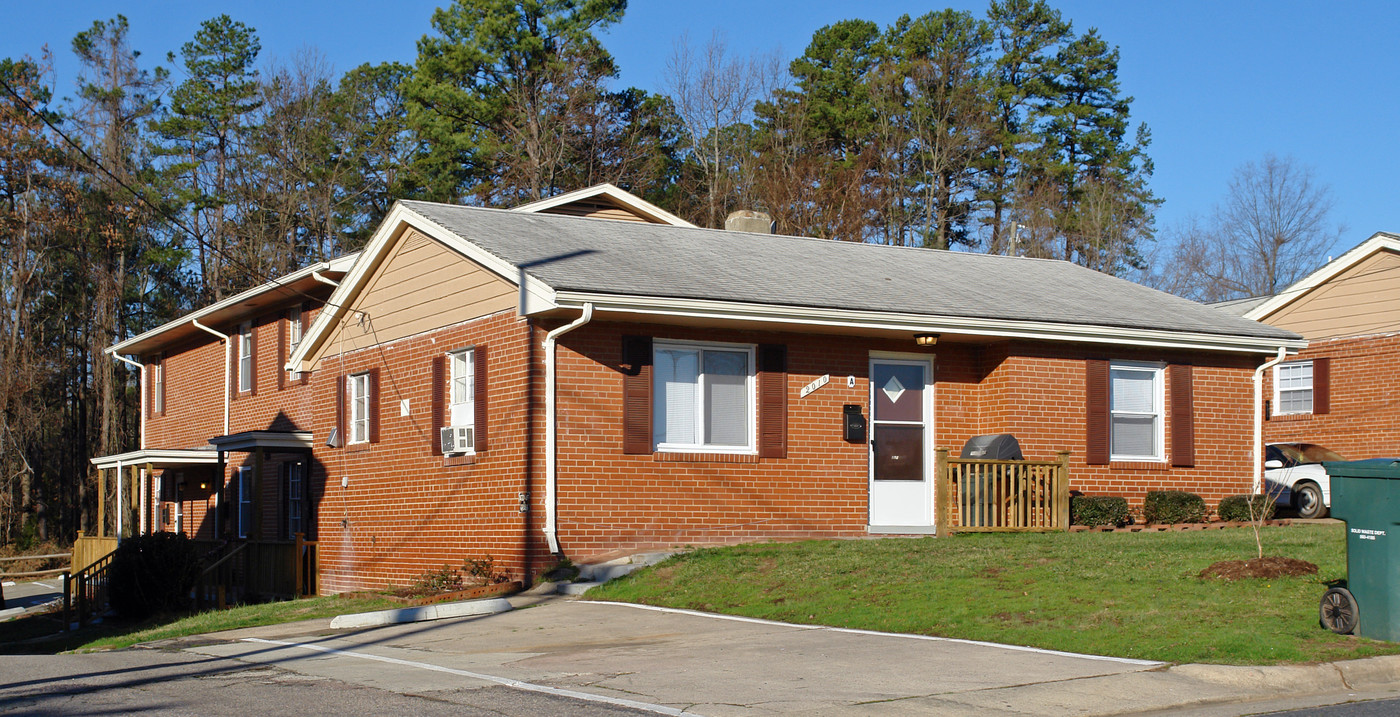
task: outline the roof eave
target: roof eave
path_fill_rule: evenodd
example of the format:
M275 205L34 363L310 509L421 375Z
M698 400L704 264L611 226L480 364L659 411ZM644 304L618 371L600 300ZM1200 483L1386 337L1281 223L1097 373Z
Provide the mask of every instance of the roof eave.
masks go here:
M188 325L191 321L203 319L232 309L240 304L259 297L269 292L279 290L308 279L321 272L345 272L353 263L359 253L353 253L328 261L319 262L197 310L138 335L107 347L105 351L111 354L130 354L139 353L136 348L174 329Z
M1243 353L1275 353L1280 347L1293 352L1307 347L1308 341L1302 338L1265 337L1195 332L992 318L943 316L890 312L784 306L748 303L559 291L555 303L560 308L581 308L585 304L593 304L595 315L604 313L713 319L889 331L926 332L957 335L1139 346L1144 347L1220 351Z

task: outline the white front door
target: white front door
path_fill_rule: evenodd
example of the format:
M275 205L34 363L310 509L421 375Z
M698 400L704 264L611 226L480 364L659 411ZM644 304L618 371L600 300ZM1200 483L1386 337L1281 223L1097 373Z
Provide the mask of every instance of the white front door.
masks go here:
M933 526L932 457L931 417L932 413L931 364L928 359L870 359L870 475L869 520L870 528L881 528L888 532L930 532Z

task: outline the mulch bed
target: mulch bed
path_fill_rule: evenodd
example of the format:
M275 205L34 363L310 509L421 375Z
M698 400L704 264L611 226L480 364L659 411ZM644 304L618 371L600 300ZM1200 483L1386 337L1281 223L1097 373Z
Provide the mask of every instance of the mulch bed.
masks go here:
M1071 525L1068 532L1159 532L1205 530L1232 528L1244 528L1249 527L1253 524L1244 520L1237 522L1221 522L1199 523L1130 525L1121 527L1105 526L1091 526ZM1292 520L1269 520L1262 524L1266 526L1288 526L1292 524Z
M1315 564L1299 559L1271 556L1246 560L1232 560L1216 562L1202 571L1198 576L1202 578L1219 578L1227 580L1234 580L1246 578L1260 578L1269 579L1288 576L1297 576L1315 574L1319 571Z
M386 599L409 606L418 606L446 602L453 602L516 593L524 588L519 580L478 586L450 592L429 595L413 594L397 594L381 592L361 591L347 594L352 597L375 598Z

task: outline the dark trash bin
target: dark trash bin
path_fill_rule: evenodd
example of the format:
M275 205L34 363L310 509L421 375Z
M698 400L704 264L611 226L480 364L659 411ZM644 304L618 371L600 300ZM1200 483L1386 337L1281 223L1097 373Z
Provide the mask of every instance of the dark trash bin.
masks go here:
M1323 464L1330 478L1331 516L1346 522L1347 586L1330 588L1323 596L1319 610L1322 626L1342 634L1353 634L1379 640L1400 641L1400 556L1400 466L1400 460L1388 459L1327 462Z

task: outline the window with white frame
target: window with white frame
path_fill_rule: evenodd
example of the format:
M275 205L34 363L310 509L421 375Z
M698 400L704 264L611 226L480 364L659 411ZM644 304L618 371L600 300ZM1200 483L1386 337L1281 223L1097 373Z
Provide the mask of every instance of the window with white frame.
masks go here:
M1313 361L1296 361L1278 364L1275 368L1275 383L1274 411L1275 415L1290 414L1303 414L1312 413L1314 405Z
M363 373L350 376L347 382L349 413L349 438L348 443L353 444L368 442L370 437L369 394L369 374Z
M297 534L305 532L304 509L304 489L306 464L300 460L283 464L286 476L285 509L287 532L286 539L294 539Z
M302 309L298 306L288 310L287 314L288 328L287 326L288 349L289 354L297 348L302 339L303 334L302 329Z
M161 415L164 411L164 358L158 356L152 365L151 372L152 376L151 401L150 411L152 415Z
M471 426L474 421L475 412L474 399L475 395L474 376L474 350L468 349L449 353L450 375L449 379L450 425L457 427Z
M247 538L251 528L253 515L253 467L244 466L238 468L237 474L238 494L238 538Z
M238 338L238 358L239 392L247 392L252 390L253 349L252 344L252 330L251 323L246 322L240 326Z
M752 452L754 448L754 346L657 342L653 346L653 439L658 450L703 450L709 452Z
M1163 367L1159 364L1114 362L1110 367L1111 459L1116 460L1136 460L1159 461L1164 459L1164 396Z

